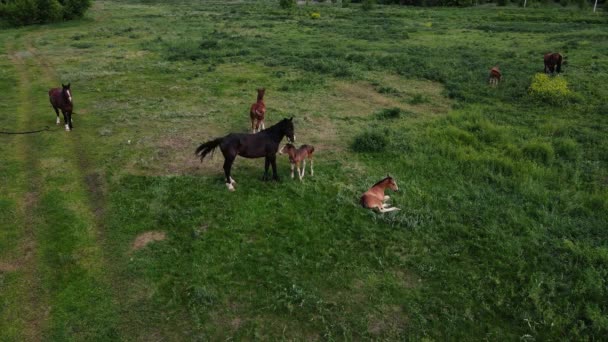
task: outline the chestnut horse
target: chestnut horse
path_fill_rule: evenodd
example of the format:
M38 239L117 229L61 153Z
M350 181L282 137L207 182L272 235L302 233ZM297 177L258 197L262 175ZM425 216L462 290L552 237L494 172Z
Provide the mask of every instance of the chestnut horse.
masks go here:
M496 65L490 69L489 76L489 84L492 86L496 86L500 82L502 75L498 65Z
M279 154L287 153L288 154L291 166L291 178L294 179L294 165L297 169L298 175L301 182L305 174L306 162L307 158L310 162L310 175L313 176L314 174L313 163L313 159L314 147L310 145L305 144L296 149L294 145L288 142L279 152ZM303 167L300 171L300 166L303 162Z
M237 155L247 158L256 158L265 157L265 170L263 179L268 181L268 168L272 163L273 179L279 180L276 168L276 155L280 142L285 136L291 141L295 141L293 118L289 119L284 119L269 128L264 130L257 134L235 133L231 133L225 136L207 142L200 145L196 150L195 154L200 157L201 161L219 146L222 153L225 159L223 167L225 173L226 185L230 191L235 191L234 185L237 184L231 176L231 167Z
M360 200L361 205L365 208L372 209L378 209L381 213L399 210L401 209L394 207L389 207L390 205L384 202L390 199L390 196L385 196L384 192L387 187L394 191L398 191L398 187L396 182L394 180L389 174L387 177L381 180L375 184L367 191L363 194Z
M554 72L561 73L562 58L561 54L557 53L548 53L544 55L544 72L553 74Z
M73 127L72 122L73 104L72 100L72 96L70 88L70 82L66 85L62 84L62 88L53 88L48 91L50 102L57 115L56 124L60 125L59 110L60 109L62 113L64 118L65 128L66 131L70 131Z
M250 112L251 125L252 129L252 133L260 132L261 130L265 129L264 121L265 117L266 108L263 100L265 93L265 88L260 88L256 90L258 93L257 98L257 102L251 105Z

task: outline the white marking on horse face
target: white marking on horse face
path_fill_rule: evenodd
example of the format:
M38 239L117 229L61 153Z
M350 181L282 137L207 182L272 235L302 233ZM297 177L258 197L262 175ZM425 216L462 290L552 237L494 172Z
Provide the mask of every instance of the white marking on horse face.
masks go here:
M71 92L70 90L66 90L68 97L69 102L72 103L72 97Z

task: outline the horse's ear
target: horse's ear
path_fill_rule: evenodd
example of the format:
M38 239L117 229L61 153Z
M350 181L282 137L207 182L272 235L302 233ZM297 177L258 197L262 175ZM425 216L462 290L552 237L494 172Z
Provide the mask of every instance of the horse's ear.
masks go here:
M62 88L65 88L66 87L62 82Z
M67 88L70 88L71 84L72 83L68 83L67 86Z
M289 120L289 121L293 121L293 115Z

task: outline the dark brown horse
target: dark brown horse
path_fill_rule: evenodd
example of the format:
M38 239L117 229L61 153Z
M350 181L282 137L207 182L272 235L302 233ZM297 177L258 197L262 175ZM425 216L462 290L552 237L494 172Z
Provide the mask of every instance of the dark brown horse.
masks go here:
M272 164L273 180L279 180L276 168L276 155L280 142L285 136L291 141L295 141L293 118L280 120L280 122L256 134L236 133L231 133L225 136L207 142L200 145L196 150L195 154L200 157L201 161L219 146L222 153L225 159L223 167L225 173L226 185L230 191L234 191L234 184L237 184L231 176L231 167L237 155L247 158L256 158L265 157L265 170L263 179L268 181L268 168Z
M385 196L384 191L387 187L394 191L398 191L398 187L396 182L394 180L389 174L387 177L381 180L375 184L367 191L363 194L360 200L360 204L365 208L372 209L378 209L381 213L399 210L401 209L394 207L390 207L390 205L384 202L390 199L390 196Z
M260 88L256 90L258 93L257 98L257 102L251 105L250 112L251 125L252 129L252 133L256 133L266 128L264 124L266 108L263 100L265 93L265 88Z
M296 167L300 181L302 180L305 174L306 162L307 158L310 162L310 175L313 176L314 174L313 164L314 162L313 158L313 154L315 150L313 146L304 144L300 148L296 148L292 143L287 143L279 152L280 154L287 153L289 157L290 165L291 163L291 178L294 179L294 167ZM300 165L303 163L302 169L300 169Z
M60 109L64 117L65 129L66 131L70 131L73 127L72 122L73 104L71 91L70 86L70 82L66 85L62 84L62 88L53 88L48 91L50 102L57 115L56 124L58 125L60 124L59 111Z
M558 53L548 53L544 55L544 72L553 74L554 72L561 73L562 59L562 55Z
M498 65L496 65L490 69L489 76L489 84L492 86L496 86L500 82L502 75Z

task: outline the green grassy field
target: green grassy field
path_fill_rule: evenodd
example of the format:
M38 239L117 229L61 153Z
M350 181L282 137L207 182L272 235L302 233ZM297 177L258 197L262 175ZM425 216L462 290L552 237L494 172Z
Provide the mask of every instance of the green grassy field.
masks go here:
M275 2L160 2L96 1L85 19L68 23L0 30L0 131L18 131L53 126L51 131L30 135L0 135L0 340L300 340L604 340L608 334L608 43L607 16L571 8L482 7L462 9L376 7L370 12L328 5L301 6L290 11L281 11ZM316 146L315 176L291 181L286 156L279 157L280 182L262 182L263 160L237 159L233 172L238 191L229 194L223 182L221 154L201 164L193 155L198 144L230 132L246 132L249 127L248 110L258 87L266 87L267 126L294 115L298 142ZM542 55L556 50L568 57L562 76L571 91L568 96L543 98L527 94L533 77L543 69ZM401 211L382 215L363 210L358 204L360 194L390 171L401 191L389 195ZM45 91L71 81L75 104L74 131L67 133L56 122ZM165 239L134 250L135 237L148 231L165 232ZM505 79L497 88L487 87L487 71L499 63Z

